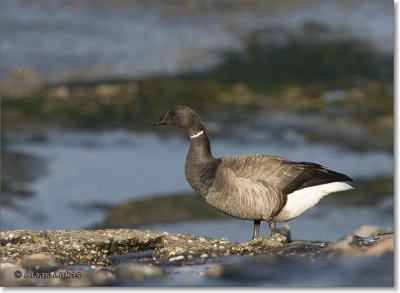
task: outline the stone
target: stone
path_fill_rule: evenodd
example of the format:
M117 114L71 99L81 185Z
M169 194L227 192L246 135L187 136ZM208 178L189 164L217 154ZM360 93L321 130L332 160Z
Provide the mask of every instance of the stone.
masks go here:
M58 261L54 255L49 253L35 253L37 254L32 254L25 257L19 261L18 260L18 264L22 267L26 269L35 270L41 270L45 269L48 271L55 270L61 265L60 261Z
M393 233L389 233L380 234L374 235L376 236L361 237L354 235L347 235L336 241L331 243L327 243L327 249L323 251L323 255L346 255L357 256L376 255L380 255L387 252L393 252Z
M219 264L214 264L206 268L205 273L206 276L209 277L214 278L218 278L222 276L224 270L223 265Z
M284 223L281 227L280 226L277 230L278 233L285 237L287 242L291 242L292 241L291 236L290 226L289 225L285 223L285 225Z
M124 264L116 267L116 275L118 279L132 279L137 281L149 278L156 278L163 277L165 274L163 270L161 268L150 265L134 264Z
M365 252L366 255L371 256L380 256L386 253L393 253L394 251L394 239L393 235L390 236L374 244L368 248Z
M169 261L173 261L182 260L185 258L183 255L178 255L178 256L170 258Z
M345 254L358 254L360 253L357 240L358 240L357 236L351 235L346 235L328 246L330 251L337 251L338 253Z
M0 282L1 286L8 287L22 286L27 284L25 283L27 283L23 276L25 269L15 264L9 263L1 263L0 268ZM22 274L19 278L18 271Z
M394 231L390 228L384 228L376 226L370 225L364 225L358 228L357 228L353 231L353 235L355 235L361 237L365 237L374 236L380 234L393 232Z
M90 286L105 286L111 284L116 280L116 276L115 273L109 271L103 270L99 271L91 271L89 275L90 280L92 285Z

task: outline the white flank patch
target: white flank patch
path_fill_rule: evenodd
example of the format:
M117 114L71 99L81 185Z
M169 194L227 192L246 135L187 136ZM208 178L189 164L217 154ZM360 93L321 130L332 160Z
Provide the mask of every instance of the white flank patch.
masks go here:
M191 139L196 138L203 134L205 132L203 130L197 133L195 133L191 135L190 136Z
M353 187L343 182L334 182L325 184L309 187L298 190L288 195L288 199L286 204L282 210L288 216L284 220L286 221L297 217L303 213L310 208L314 206L319 202L321 198L331 193L353 189Z

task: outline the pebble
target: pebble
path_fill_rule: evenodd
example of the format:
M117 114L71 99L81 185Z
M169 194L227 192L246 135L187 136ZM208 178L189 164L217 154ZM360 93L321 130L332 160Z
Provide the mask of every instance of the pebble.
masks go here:
M170 262L184 259L185 257L182 255L178 255L178 256L170 258L169 260Z

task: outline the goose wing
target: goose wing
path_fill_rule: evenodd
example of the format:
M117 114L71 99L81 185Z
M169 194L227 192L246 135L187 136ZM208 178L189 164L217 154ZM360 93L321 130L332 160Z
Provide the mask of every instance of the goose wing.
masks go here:
M297 190L304 188L332 182L349 181L353 181L351 178L343 174L333 171L322 165L308 162L293 162L283 157L264 155L256 155L252 156L227 157L223 159L220 166L222 169L226 168L230 169L237 178L247 178L253 180L262 180L265 185L274 187L283 194L287 195Z
M241 177L236 175L233 170L228 167L221 167L220 165L216 171L214 182L206 196L206 200L212 205L221 211L235 217L245 219L267 219L277 214L283 207L287 200L276 187L261 179L246 177Z

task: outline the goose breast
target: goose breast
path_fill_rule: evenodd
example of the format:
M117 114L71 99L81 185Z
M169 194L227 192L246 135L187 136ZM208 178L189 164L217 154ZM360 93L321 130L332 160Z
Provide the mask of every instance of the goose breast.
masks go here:
M254 220L262 219L267 220L272 217L280 211L286 202L286 197L279 189L276 185L271 183L267 176L269 172L276 173L280 172L275 168L279 164L276 157L266 157L262 160L262 156L243 156L241 157L231 157L223 158L221 163L217 168L213 182L204 197L207 202L221 211L235 217L243 219ZM270 161L269 168L266 168L266 161Z

